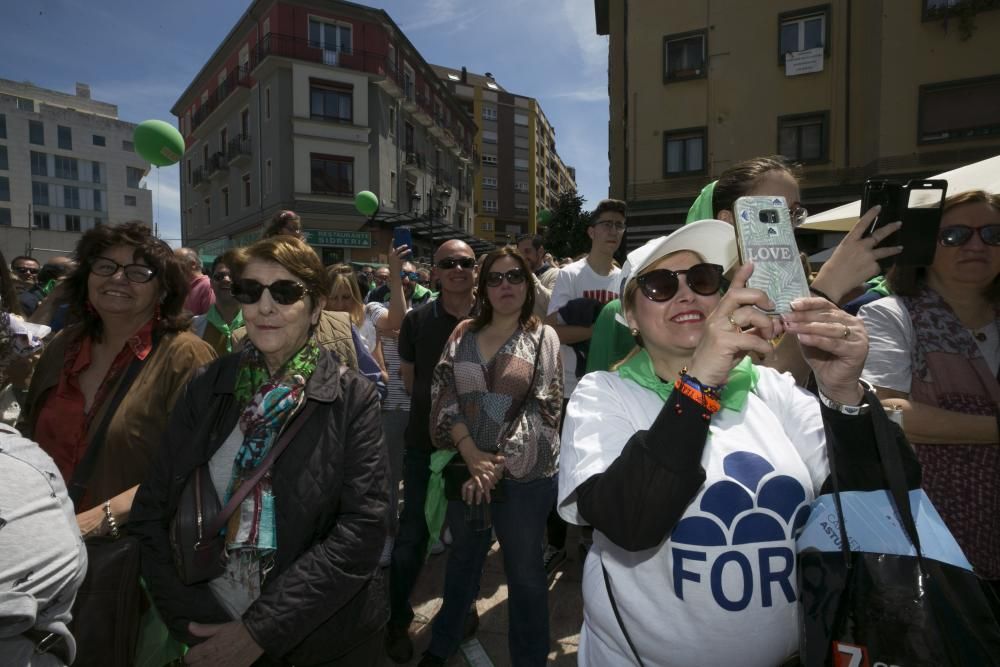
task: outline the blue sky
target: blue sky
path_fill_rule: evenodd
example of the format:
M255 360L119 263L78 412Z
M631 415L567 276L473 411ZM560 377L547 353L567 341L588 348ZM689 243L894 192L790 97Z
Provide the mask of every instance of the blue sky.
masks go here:
M557 149L564 161L576 168L578 189L591 207L608 193L607 134L607 38L595 34L593 0L391 0L366 3L386 10L429 62L493 74L504 89L537 98L556 131ZM4 19L0 23L0 41L4 46L0 77L73 93L75 81L89 83L93 98L119 105L119 117L132 123L155 117L177 124L168 110L249 5L249 0L25 0L4 3ZM176 166L151 174L148 183L154 194L154 212L163 238L180 239L178 177Z

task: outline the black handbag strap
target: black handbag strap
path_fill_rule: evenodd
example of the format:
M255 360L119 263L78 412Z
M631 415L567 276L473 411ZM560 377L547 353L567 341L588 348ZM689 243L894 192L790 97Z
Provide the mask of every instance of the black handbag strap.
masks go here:
M607 592L613 612L626 641L639 667L644 667L644 663L638 653L624 624L611 588L609 574L602 560L601 565Z
M68 487L68 494L74 506L79 511L78 505L85 495L90 478L96 465L98 455L103 448L107 429L121 402L149 357L153 354L157 342L154 337L153 347L144 358L135 357L125 371L111 400L108 404L102 419L89 444L83 458L78 464Z
M306 406L288 428L254 471L253 475L242 483L222 509L214 516L203 534L210 537L217 535L248 494L253 490L284 450L296 436L317 406L317 401L307 401Z

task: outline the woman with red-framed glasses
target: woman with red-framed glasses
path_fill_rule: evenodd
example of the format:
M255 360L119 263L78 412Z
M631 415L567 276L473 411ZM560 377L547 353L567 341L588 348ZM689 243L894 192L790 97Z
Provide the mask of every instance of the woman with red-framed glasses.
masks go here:
M997 379L1000 362L1000 195L974 190L949 196L944 203L934 261L928 268L895 265L886 276L895 296L885 297L862 307L859 313L870 333L871 345L864 376L875 385L882 402L901 411L903 426L923 467L923 486L987 587L1000 594L1000 452L998 430L1000 419L1000 384ZM996 606L998 598L987 594Z

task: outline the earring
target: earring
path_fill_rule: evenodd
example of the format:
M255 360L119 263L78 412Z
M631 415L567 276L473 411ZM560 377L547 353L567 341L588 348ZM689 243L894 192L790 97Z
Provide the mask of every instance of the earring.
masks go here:
M154 313L153 315L154 321L160 322L161 318L161 311L160 306L161 305L157 304L154 309Z
M634 327L630 329L630 333L632 337L636 337L640 335L640 333L638 329Z

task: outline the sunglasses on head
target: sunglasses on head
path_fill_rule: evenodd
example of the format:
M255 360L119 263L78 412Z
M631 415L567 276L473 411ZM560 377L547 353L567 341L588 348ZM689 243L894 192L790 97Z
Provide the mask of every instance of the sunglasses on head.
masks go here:
M518 285L523 283L526 279L526 275L523 269L517 268L504 272L488 272L485 283L489 287L499 287L505 279L511 285Z
M460 266L463 269L472 269L476 264L476 259L469 257L451 257L440 260L437 264L438 269L450 270Z
M679 275L684 274L686 283L691 290L697 294L704 296L709 296L716 293L721 289L723 282L723 268L717 264L699 263L686 270L675 271L667 269L658 269L642 275L637 278L637 282L641 290L647 299L656 302L664 302L673 298L677 293L679 286Z
M985 245L994 246L1000 245L1000 225L994 224L976 228L964 225L953 225L942 228L939 233L938 239L941 246L948 247L959 247L971 240L973 234L977 233Z
M400 279L407 279L413 282L419 282L420 278L418 273L414 272L400 271Z
M278 280L268 285L264 285L253 279L243 279L233 283L231 294L239 302L245 304L253 304L259 301L265 289L269 292L272 299L280 305L291 305L302 299L309 290L301 283L291 280Z

